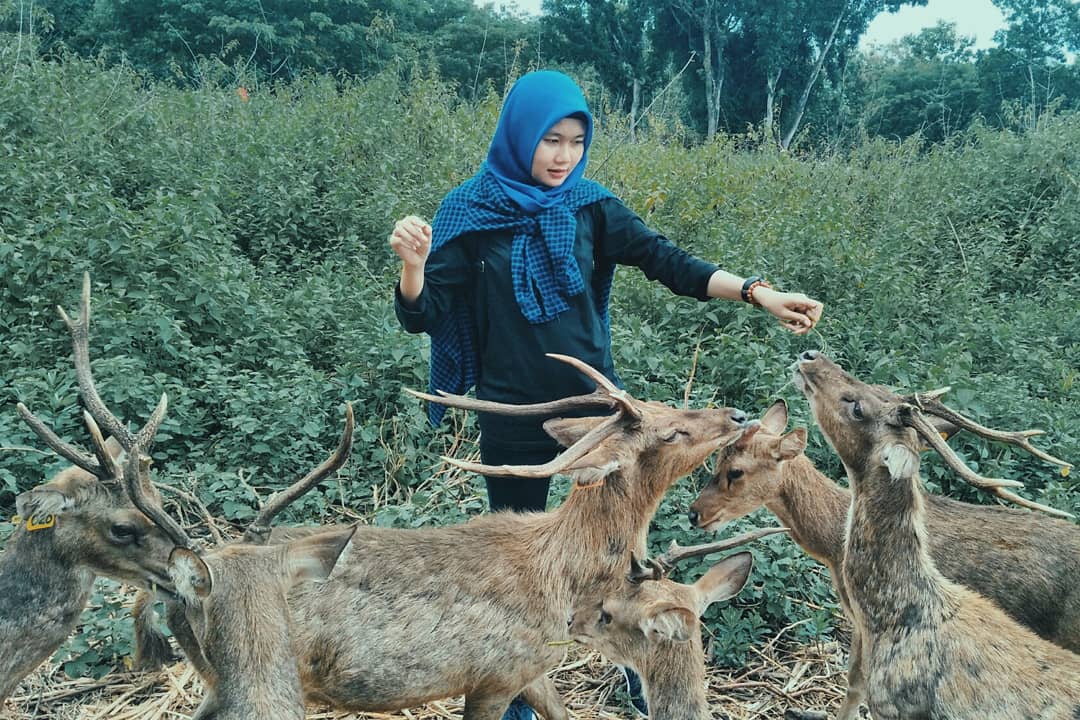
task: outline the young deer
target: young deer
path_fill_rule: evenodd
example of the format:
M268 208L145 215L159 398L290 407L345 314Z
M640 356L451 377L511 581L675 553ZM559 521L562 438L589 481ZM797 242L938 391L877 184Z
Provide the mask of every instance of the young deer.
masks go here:
M945 454L952 454L919 409L933 404L933 398L915 398L911 403L878 386L862 384L816 351L805 351L796 364L794 381L808 399L823 433L844 462L853 492L841 572L853 621L862 639L867 702L876 720L923 718L930 720L1040 719L1069 720L1080 717L1080 657L1043 639L1016 622L990 600L944 577L929 552L926 499L918 480L920 438ZM1018 497L1003 488L1014 484L986 478L956 466L964 479L1003 496ZM1008 435L1014 442L1027 448L1029 432Z
M648 524L668 486L741 433L746 416L735 409L681 410L633 399L590 367L566 358L596 380L600 388L590 395L535 406L510 406L452 397L433 398L440 403L507 413L549 415L588 408L616 413L608 416L549 420L544 427L569 448L551 463L535 467L489 467L467 463L455 464L487 474L538 475L569 472L578 482L566 501L553 513L492 513L459 526L412 529L358 527L329 577L321 583L297 583L288 594L293 649L297 655L305 697L351 711L391 711L457 695L465 695L464 720L498 720L518 692L549 720L565 720L568 716L546 672L560 661L564 652L551 643L567 639L567 617L580 598L620 585L632 551L643 553Z
M688 548L674 548L646 566L632 556L629 576L622 584L598 600L580 604L569 620L570 634L573 639L598 651L609 660L632 667L640 674L652 720L710 720L712 716L708 708L704 656L698 619L712 603L733 597L745 585L752 567L752 554L744 552L730 556L718 562L693 584L682 584L666 579L666 570L680 559L729 549L782 529L769 529L713 544Z
M929 554L943 575L995 601L1007 614L1045 638L1075 652L1080 651L1080 527L1068 521L1044 519L1034 514L1005 507L966 504L946 497L924 494ZM750 427L737 442L720 451L712 479L689 508L691 524L713 531L764 506L780 519L805 552L828 567L846 616L852 618L841 576L846 521L852 493L829 479L805 456L806 430L800 427L784 434L788 419L787 405L780 399L767 410L758 426ZM860 661L863 650L858 628L853 626L847 692L837 720L854 720L866 692Z
M147 476L127 477L121 465L122 454L146 454L165 415L167 401L164 394L143 429L134 434L105 407L96 389L90 369L88 346L89 310L89 277L84 275L81 318L76 323L58 309L71 334L80 395L87 410L83 415L94 449L93 455L67 443L19 402L18 413L48 446L75 465L16 498L16 506L20 522L0 557L0 685L0 704L24 677L51 654L69 636L89 598L94 578L104 576L141 586L168 585L167 562L173 544L167 534L133 504L126 488L139 484L156 507L161 501ZM158 655L166 653L168 646L145 645ZM103 427L112 435L106 443L99 427Z

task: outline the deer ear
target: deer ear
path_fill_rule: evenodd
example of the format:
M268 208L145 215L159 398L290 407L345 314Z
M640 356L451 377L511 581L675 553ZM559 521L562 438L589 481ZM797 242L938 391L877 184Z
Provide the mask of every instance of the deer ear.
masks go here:
M685 642L689 640L697 628L697 616L688 608L670 603L658 603L649 607L639 625L648 640L663 640L679 642Z
M697 614L701 616L712 603L732 597L738 593L746 584L753 564L753 558L750 552L740 552L722 560L709 569L700 579L693 584L698 600Z
M287 551L287 565L292 583L297 584L306 581L326 579L333 576L340 560L349 554L352 546L352 538L356 531L356 524L341 531L323 533L289 543Z
M800 427L783 436L776 445L773 452L775 459L782 461L786 461L791 459L805 451L807 440L807 429Z
M788 421L788 409L786 403L783 399L778 399L769 407L761 418L760 421L766 430L773 434L778 435L782 434L786 428Z
M214 581L211 569L200 556L190 549L179 547L175 547L170 554L168 565L168 573L174 584L178 595L188 604L194 605L209 596L213 589Z
M570 447L590 431L608 418L604 416L590 416L577 418L553 418L544 422L543 427L547 434L558 442L564 447Z
M18 495L16 499L16 512L21 518L42 517L49 515L60 515L69 510L74 504L74 500L58 486L51 483L46 483Z

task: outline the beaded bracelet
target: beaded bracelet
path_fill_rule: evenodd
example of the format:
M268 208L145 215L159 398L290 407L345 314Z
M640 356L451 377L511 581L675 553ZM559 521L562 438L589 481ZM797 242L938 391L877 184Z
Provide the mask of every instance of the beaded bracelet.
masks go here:
M771 286L762 276L751 276L746 279L741 287L740 294L742 300L747 303L755 305L760 305L753 298L754 291L759 287L771 288Z

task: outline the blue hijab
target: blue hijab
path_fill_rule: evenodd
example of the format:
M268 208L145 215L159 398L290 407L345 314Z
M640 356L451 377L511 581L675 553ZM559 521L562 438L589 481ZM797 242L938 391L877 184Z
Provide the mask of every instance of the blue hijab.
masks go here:
M486 160L476 175L448 194L433 219L432 254L467 232L512 230L511 269L515 298L524 317L532 324L549 322L570 307L565 299L584 292L584 281L573 252L576 233L576 212L581 208L613 195L600 184L583 178L594 124L582 91L570 77L556 71L537 71L521 76L506 96ZM450 323L432 333L430 390L445 390L459 395L467 392L477 380L476 332L469 307L458 306ZM538 184L531 175L533 155L543 136L560 120L573 116L585 123L584 153L581 160L560 186L551 188ZM611 267L601 281L596 303L606 326L608 301L613 271ZM444 405L429 404L429 420L437 426L445 411Z

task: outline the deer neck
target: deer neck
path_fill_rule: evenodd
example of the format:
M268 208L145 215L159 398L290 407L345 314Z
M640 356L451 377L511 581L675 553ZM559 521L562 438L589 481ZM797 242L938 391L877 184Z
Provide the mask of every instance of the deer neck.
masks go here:
M0 703L28 673L50 655L70 634L89 598L94 577L93 573L70 560L60 551L52 530L39 530L32 533L19 529L11 536L0 559L0 649Z
M939 622L951 603L942 585L944 579L930 558L925 525L925 500L917 487L918 473L909 478L894 479L883 465L867 470L855 483L843 569L844 578L852 600L870 631L876 633L891 629L923 627Z
M791 529L791 536L808 554L827 565L835 572L839 570L844 550L844 529L851 498L850 491L838 485L818 470L804 454L785 462L781 470L780 489L774 498L766 502L766 507L780 520L781 524Z
M575 545L585 548L601 548L624 559L630 550L643 551L649 523L658 508L667 487L650 487L640 474L619 474L608 477L602 484L590 487L574 487L569 497L553 514L558 516L557 523L561 530L574 538Z
M707 720L712 717L708 707L702 645L700 639L696 637L685 643L665 641L653 643L643 666L640 671L650 716L659 720L673 719L686 720Z

